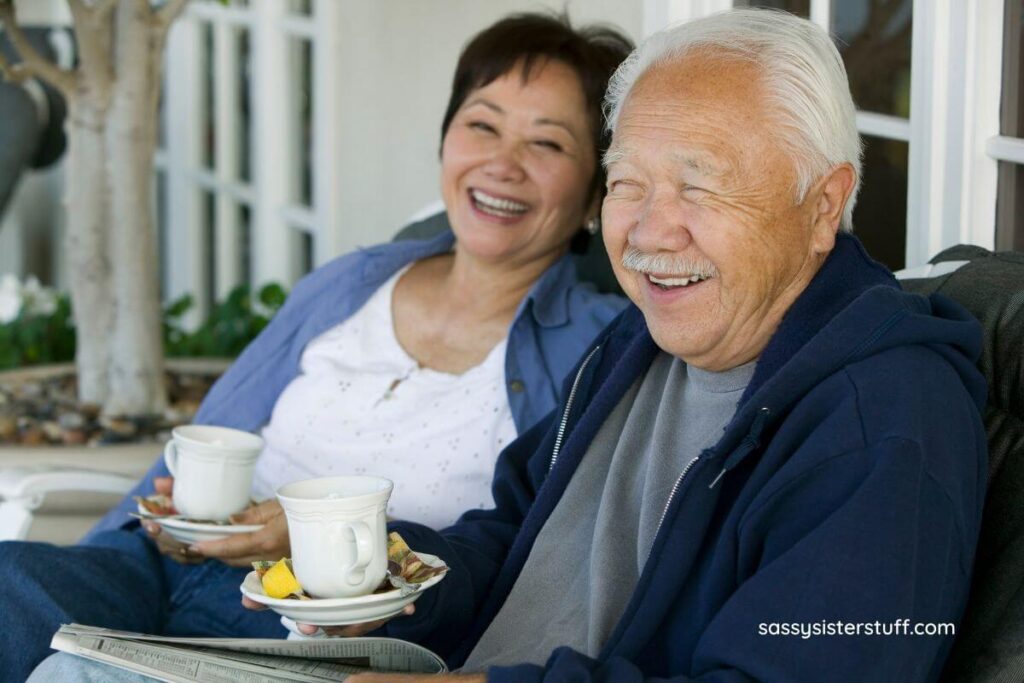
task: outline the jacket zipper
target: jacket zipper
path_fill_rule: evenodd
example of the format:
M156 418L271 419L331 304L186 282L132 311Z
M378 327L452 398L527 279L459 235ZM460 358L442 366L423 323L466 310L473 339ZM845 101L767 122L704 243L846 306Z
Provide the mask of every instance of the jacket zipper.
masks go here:
M759 411L749 432L737 450L728 459L721 472L717 475L708 488L713 489L727 472L748 454L760 446L760 435L770 414L769 408L763 406ZM654 538L656 539L666 517L669 509L684 479L693 466L701 458L700 453L689 461L676 481L671 491L655 531ZM646 559L649 560L654 547L653 542Z
M574 400L584 371L594 355L600 349L600 344L590 351L583 361L574 380L558 429L549 467L549 472L553 469L558 457ZM669 509L684 479L701 457L699 453L688 462L674 484L656 527L654 537L656 539L667 515ZM744 441L750 441L747 451L752 450L758 446L760 433L769 414L768 408L762 408L752 430L756 434L748 434ZM708 488L713 488L729 468L724 468ZM654 548L653 542L645 561L649 560Z
M700 459L700 455L696 455L686 465L674 484L655 530L654 538L656 539L659 533L665 519L668 511L684 479L695 463ZM654 543L652 543L644 563L645 566L654 548Z
M601 348L599 344L585 357L575 378L559 425L549 467L549 472L554 468L563 440L573 402L584 371L595 353ZM656 528L655 538L660 530L672 502L684 478L701 456L697 455L689 461L676 481L671 491ZM653 549L653 544L648 553L648 560Z
M585 370L591 359L600 348L599 344L587 355L582 363L571 388L565 409L558 429L549 467L549 472L552 470L556 462L562 444L570 413L580 381Z

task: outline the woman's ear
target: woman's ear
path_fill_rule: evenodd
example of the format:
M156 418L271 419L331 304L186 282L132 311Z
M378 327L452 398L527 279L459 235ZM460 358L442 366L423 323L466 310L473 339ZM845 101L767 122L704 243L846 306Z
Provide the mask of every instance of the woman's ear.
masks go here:
M584 214L584 226L588 225L593 220L600 220L603 201L602 193L599 191L595 191L594 195L588 205L587 209Z

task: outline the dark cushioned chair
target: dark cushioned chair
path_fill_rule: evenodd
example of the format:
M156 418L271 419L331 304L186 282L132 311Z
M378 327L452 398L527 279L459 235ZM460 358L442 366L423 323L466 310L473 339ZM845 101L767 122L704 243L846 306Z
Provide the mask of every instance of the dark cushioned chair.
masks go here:
M906 290L923 294L941 293L959 302L981 322L986 337L980 366L989 383L988 403L984 417L989 443L989 484L968 607L943 675L943 683L1024 683L1024 252L993 253L978 247L960 245L941 252L932 262L969 261L954 272L937 277L902 281Z

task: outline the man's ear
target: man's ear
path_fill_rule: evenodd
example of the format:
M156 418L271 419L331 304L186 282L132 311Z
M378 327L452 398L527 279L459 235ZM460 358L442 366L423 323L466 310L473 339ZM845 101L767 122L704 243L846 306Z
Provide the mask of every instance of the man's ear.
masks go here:
M833 248L836 234L839 229L844 210L851 195L856 181L856 172L850 163L844 163L835 167L817 182L809 194L814 203L813 210L812 240L815 251L821 254L828 253Z

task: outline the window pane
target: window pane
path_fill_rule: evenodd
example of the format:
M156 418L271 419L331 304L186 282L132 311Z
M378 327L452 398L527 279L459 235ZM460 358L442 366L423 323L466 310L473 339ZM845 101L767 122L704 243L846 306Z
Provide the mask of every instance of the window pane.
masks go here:
M292 13L304 15L310 15L312 12L312 0L289 0L289 8Z
M296 136L293 140L292 189L291 196L293 201L304 206L313 206L312 192L313 176L312 159L312 146L315 142L312 124L312 66L313 54L311 41L296 38L291 44L291 74L293 75L292 114L294 125L292 129Z
M1021 84L1021 75L1024 71L1024 6L1024 0L1006 0L1004 39L1001 128L1002 135L1014 137L1024 137L1024 89Z
M733 3L735 7L756 7L778 9L784 10L804 18L809 18L810 14L810 0L737 0Z
M307 274L313 270L314 260L314 245L312 236L304 231L301 235L301 265L303 275Z
M908 144L902 141L866 136L862 136L864 147L863 181L854 215L854 232L864 244L871 256L893 270L905 267L908 159Z
M1006 0L1004 22L1004 42L1001 117L1001 135L1013 137L1024 137L1024 88L1021 83L1021 75L1024 71L1024 0ZM1024 250L1024 166L1006 161L999 163L996 227L996 248L1000 250Z
M251 178L251 148L250 133L251 129L250 100L252 66L250 42L250 35L248 29L240 29L236 35L236 45L238 64L240 72L237 82L238 88L237 99L238 105L237 148L239 156L238 163L239 179L244 182L249 182Z
M910 83L912 8L912 0L833 0L832 5L832 30L847 69L851 91L858 109L907 118L910 113Z
M202 36L200 66L203 81L201 95L202 99L200 108L202 119L200 123L200 160L203 167L213 169L215 164L216 126L214 107L214 35L213 28L210 22L203 22L201 30Z
M1024 169L1021 165L1009 162L999 162L999 169L996 224L996 250L1024 250Z
M247 204L241 203L239 206L239 218L238 222L240 247L239 251L241 284L248 284L251 288L256 284L252 282L253 277L252 264L252 231L251 210Z
M216 237L216 204L214 195L210 192L202 191L202 212L203 222L201 236L201 243L203 244L205 260L203 272L203 282L201 286L202 291L194 293L196 302L200 305L201 309L209 312L215 302L213 291L216 280L216 262L217 258Z
M290 269L292 281L296 281L313 270L314 262L314 243L313 236L303 228L292 226Z

